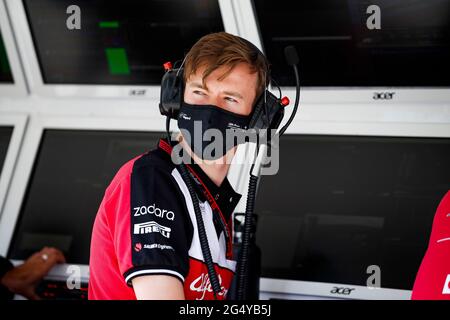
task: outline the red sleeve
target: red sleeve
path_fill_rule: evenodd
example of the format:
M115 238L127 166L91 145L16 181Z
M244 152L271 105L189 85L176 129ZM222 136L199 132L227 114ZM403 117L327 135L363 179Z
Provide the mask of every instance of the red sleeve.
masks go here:
M174 276L183 282L188 273L189 267L189 257L188 253L192 238L192 227L184 200L171 174L158 166L146 163L145 156L123 167L117 176L117 183L111 184L102 204L111 235L120 272L129 286L134 277L146 275L159 274Z
M450 190L442 200L435 214L429 245L425 255L423 259L414 284L412 295L412 299L423 300L450 299Z
M111 183L105 192L105 195L99 209L105 218L110 234L120 270L122 274L132 266L131 261L131 253L129 249L129 244L131 240L129 231L130 227L130 178L133 166L138 157L136 157L127 163L120 169Z

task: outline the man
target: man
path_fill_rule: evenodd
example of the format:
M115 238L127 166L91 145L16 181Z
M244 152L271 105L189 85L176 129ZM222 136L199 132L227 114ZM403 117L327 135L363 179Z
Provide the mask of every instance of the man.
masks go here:
M173 145L162 139L157 148L126 163L118 172L106 191L94 224L91 245L89 299L213 299L213 293L200 245L192 199L171 156ZM226 177L237 146L228 146L220 152L216 150L211 156L204 157L205 143L200 141L206 129L218 129L221 133L233 126L246 129L255 102L265 89L268 70L267 61L251 44L241 38L222 32L204 36L191 49L184 61L184 97L178 121L178 125L182 132L179 144L194 162L187 166L195 182L212 257L221 288L217 298L225 300L237 264L232 255L231 236L231 215L241 196L233 190ZM192 127L195 121L203 125L200 137Z
M428 247L425 255L423 259L416 277L412 293L412 300L450 300L450 191L448 191L442 199L436 211L434 219Z
M40 299L35 290L39 283L56 264L65 263L65 259L63 253L58 249L50 247L44 247L43 249L29 257L23 264L14 267L10 261L5 258L0 256L0 300L12 299L15 293L28 299L35 300L40 300Z

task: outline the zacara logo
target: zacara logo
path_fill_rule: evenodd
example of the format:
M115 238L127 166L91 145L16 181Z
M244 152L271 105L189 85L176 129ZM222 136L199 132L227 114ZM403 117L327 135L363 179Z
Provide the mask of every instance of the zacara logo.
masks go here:
M333 287L333 288L330 292L330 293L335 294L346 295L350 295L353 290L356 290L353 288L337 287Z
M134 217L143 216L148 214L152 214L158 217L167 219L173 221L175 217L174 212L169 210L163 209L161 209L155 206L155 204L148 206L133 207L134 213Z
M213 291L212 286L209 279L209 275L204 273L202 273L199 277L192 281L190 285L190 290L195 292L199 292L203 295L199 298L195 298L198 300L203 300L205 296L206 293L208 292L212 293ZM221 291L217 294L221 296L226 296L227 291L225 287L221 286ZM222 279L219 273L218 276L219 284L222 285Z

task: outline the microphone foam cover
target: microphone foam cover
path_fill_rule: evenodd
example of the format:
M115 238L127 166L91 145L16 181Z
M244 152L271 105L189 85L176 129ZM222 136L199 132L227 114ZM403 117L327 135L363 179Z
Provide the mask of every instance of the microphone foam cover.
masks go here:
M284 51L287 63L291 66L295 65L299 63L299 57L296 49L294 46L290 45L290 46L285 47Z

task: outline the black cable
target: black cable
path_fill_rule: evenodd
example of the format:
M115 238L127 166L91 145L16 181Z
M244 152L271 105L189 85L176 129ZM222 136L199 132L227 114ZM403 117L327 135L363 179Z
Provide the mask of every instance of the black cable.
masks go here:
M244 229L242 234L241 247L238 264L236 268L236 296L238 300L242 300L247 299L249 275L248 276L249 262L249 249L250 245L253 221L253 216L256 197L256 191L259 178L259 173L256 173L256 176L252 174L254 166L251 168L247 199L244 225ZM279 137L283 134L292 122L297 112L300 99L300 82L298 69L297 65L299 61L297 50L293 46L289 46L284 49L287 63L293 67L296 81L296 96L293 110L287 122L279 131ZM268 113L267 105L265 105L266 117ZM276 83L281 97L281 89ZM257 156L259 152L259 148L257 149Z
M191 183L190 176L185 165L182 162L179 166L181 175L188 189L191 196L197 222L198 233L200 241L202 253L207 267L210 281L213 291L215 300L216 299L221 290L220 284L214 266L207 237L202 216L202 212L200 208L198 199L194 189Z
M297 112L298 104L299 106L300 92L300 85L299 74L298 70L297 65L293 65L296 83L296 95L295 99L294 108L287 123L280 129L279 133L280 137L286 130L289 126L293 120Z
M250 176L246 206L245 218L244 227L242 235L241 248L236 272L237 280L236 279L237 287L237 300L243 300L247 299L246 294L248 291L248 277L246 276L249 265L249 253L248 255L250 240L251 240L250 236L252 231L252 221L256 197L256 190L258 182L258 176L250 175Z
M192 184L191 177L186 166L182 161L178 166L181 176L187 187L192 200L193 205L197 222L197 226L200 243L203 256L205 263L207 267L209 278L213 291L214 297L217 301L217 296L221 290L220 283L218 279L216 271L215 271L208 240L204 225L202 214L196 192ZM170 117L166 117L166 129L167 137L169 144L171 140L170 133Z
M275 86L276 86L278 90L279 96L278 98L280 99L282 98L282 94L281 89L278 83L275 79L272 78L271 80Z
M266 117L267 127L271 126L270 125L269 112L267 104L267 93L265 90L264 102L264 106Z
M249 250L251 238L253 220L253 215L256 197L256 192L259 176L250 175L245 216L244 229L242 235L241 247L238 264L236 268L236 272L237 300L242 300L247 299L246 295L248 292L248 278L247 274L249 266ZM285 48L285 53L288 64L293 67L296 81L296 96L293 110L287 122L280 130L278 134L281 136L289 126L293 120L297 112L300 98L300 82L297 64L298 64L298 57L297 52L294 47L289 48ZM281 94L281 88L277 85L277 86ZM267 116L267 105L265 111ZM253 165L252 168L250 172L253 172ZM257 152L258 155L259 150Z

